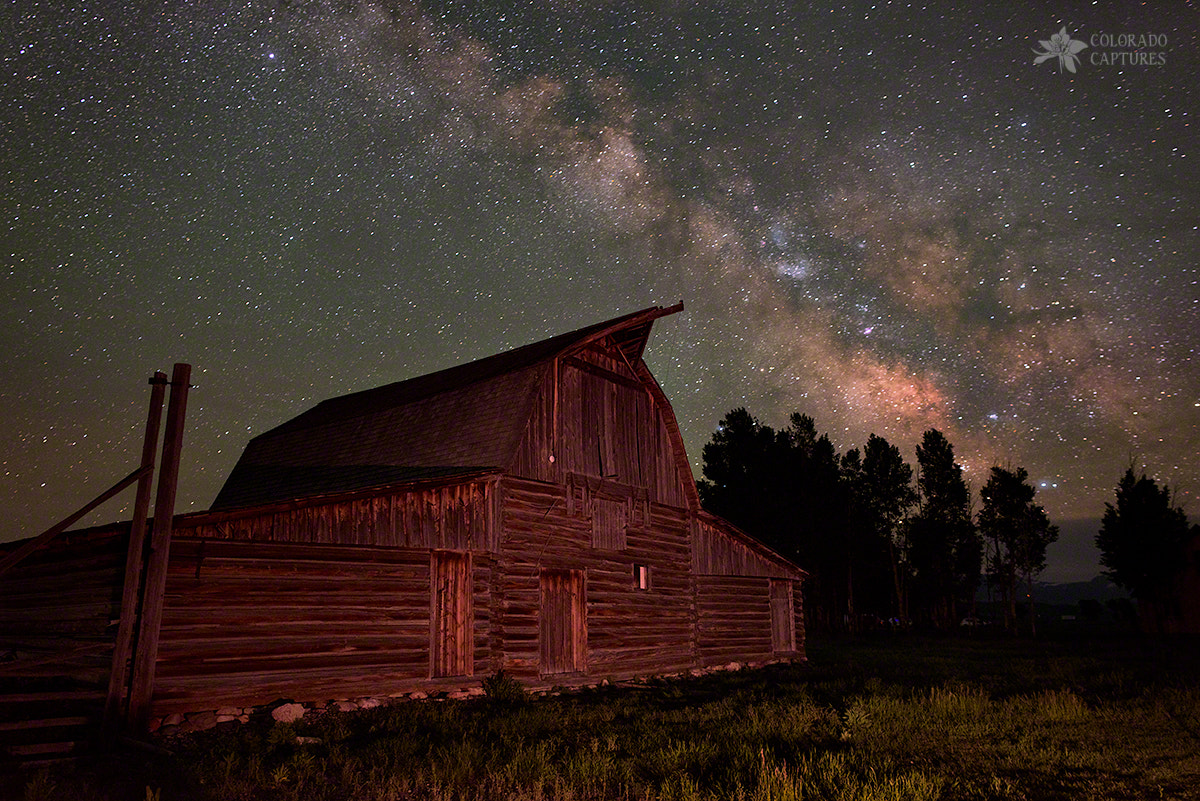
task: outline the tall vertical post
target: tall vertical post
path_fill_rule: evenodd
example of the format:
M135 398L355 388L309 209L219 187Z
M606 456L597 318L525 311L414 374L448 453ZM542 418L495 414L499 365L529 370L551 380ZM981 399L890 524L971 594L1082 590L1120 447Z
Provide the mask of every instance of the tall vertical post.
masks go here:
M131 728L141 731L147 722L153 688L166 582L185 415L191 368L188 364L176 363L173 370L170 395L147 563L145 584L129 698L128 722Z
M560 360L557 356L553 363L553 397L552 420L549 461L553 466L553 476L561 478L563 471L561 463L555 464L559 455L557 452L560 433L559 411Z
M138 483L127 553L118 630L114 650L104 714L104 727L109 734L115 734L124 722L126 696L131 664L134 633L139 614L148 512L154 477L153 471L157 453L167 375L160 370L149 379L152 389L141 458L141 466L144 471Z

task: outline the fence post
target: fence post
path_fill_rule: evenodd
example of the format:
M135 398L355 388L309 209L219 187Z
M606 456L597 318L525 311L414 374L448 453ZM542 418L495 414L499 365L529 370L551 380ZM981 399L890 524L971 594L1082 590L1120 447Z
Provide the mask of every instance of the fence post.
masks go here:
M145 586L129 696L128 721L130 728L144 730L148 717L153 689L166 582L185 415L191 369L189 364L175 363L172 376L170 396L147 563Z
M117 734L125 720L125 703L132 658L135 627L139 617L145 549L147 518L153 481L153 469L155 465L167 376L160 370L149 381L152 388L140 466L145 470L138 483L128 546L118 629L114 650L104 714L104 728L110 735Z

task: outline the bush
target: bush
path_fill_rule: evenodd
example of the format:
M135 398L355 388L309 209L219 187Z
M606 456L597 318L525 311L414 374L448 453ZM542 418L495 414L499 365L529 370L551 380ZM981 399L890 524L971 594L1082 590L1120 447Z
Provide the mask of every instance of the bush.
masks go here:
M493 702L504 705L517 705L528 699L528 693L520 681L505 673L504 669L499 669L496 673L483 679L482 686L486 697Z

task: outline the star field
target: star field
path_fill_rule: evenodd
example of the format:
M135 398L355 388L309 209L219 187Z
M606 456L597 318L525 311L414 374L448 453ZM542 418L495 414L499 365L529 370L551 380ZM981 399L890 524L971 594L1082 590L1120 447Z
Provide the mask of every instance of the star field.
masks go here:
M686 312L658 323L646 359L673 404L695 465L720 416L738 405L776 427L794 410L811 415L842 451L880 433L911 458L922 431L933 425L947 434L977 491L990 464L1026 466L1054 523L1098 518L1130 460L1173 487L1193 520L1200 470L1200 153L1197 144L1197 15L1189 5L987 3L977 7L870 2L795 8L793 3L680 7L600 2L530 4L303 2L220 4L10 4L0 14L5 40L0 67L0 275L6 324L0 330L0 494L5 511L0 540L35 535L130 472L140 452L149 374L183 360L194 365L179 500L181 510L206 509L248 439L326 398L425 373L655 304L685 300ZM1165 64L1130 66L1090 57L1116 49L1090 45L1073 74L1034 60L1042 41L1064 27L1082 41L1099 32L1166 35ZM96 522L127 516L133 497L105 507ZM1066 533L1057 556L1065 563L1083 553Z

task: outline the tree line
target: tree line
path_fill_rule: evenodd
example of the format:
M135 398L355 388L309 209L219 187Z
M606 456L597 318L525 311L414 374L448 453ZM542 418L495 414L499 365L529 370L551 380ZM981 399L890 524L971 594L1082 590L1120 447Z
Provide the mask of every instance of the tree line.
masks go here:
M905 461L898 447L872 433L864 447L839 454L826 434L818 434L813 418L793 413L786 428L776 431L740 407L725 415L703 453L703 477L697 484L703 507L728 520L809 571L805 594L809 623L833 631L886 623L948 629L975 615L975 598L983 580L1001 596L1005 627L1016 630L1019 598L1023 592L1031 608L1025 620L1034 627L1032 581L1045 567L1046 549L1058 536L1024 468L993 466L980 492L978 512L951 443L935 428L925 431L916 449L916 468ZM1137 598L1169 612L1171 581L1163 577L1177 566L1188 531L1184 513L1170 503L1169 492L1147 477L1135 478L1131 469L1118 488L1116 506L1109 505L1097 540L1107 575ZM1161 542L1161 548L1146 548L1146 537Z

